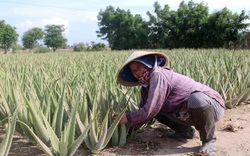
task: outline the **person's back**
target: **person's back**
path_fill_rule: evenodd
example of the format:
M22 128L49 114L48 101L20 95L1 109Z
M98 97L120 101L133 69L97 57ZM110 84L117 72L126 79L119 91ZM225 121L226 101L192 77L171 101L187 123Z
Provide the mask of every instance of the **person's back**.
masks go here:
M220 94L211 88L205 85L195 81L192 79L184 75L175 72L171 69L169 68L157 67L151 71L150 78L149 87L145 88L146 87L142 87L142 93L144 94L148 94L153 96L157 95L153 94L154 90L159 90L157 91L162 93L166 91L164 105L161 110L164 111L168 113L173 113L178 112L181 108L180 104L185 101L187 101L187 100L191 93L198 91L202 92L209 96L217 101L224 107L224 101L221 97ZM150 92L150 88L153 88L152 92ZM145 100L141 105L145 104ZM159 84L159 81L163 81L161 82Z

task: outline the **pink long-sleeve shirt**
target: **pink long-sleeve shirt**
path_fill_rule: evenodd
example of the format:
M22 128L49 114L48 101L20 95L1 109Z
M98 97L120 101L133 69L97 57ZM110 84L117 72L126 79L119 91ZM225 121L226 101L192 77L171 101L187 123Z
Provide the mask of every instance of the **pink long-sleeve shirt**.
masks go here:
M182 106L183 102L187 101L190 94L196 91L202 92L219 102L224 108L225 106L224 101L219 93L211 88L205 85L195 81L189 77L176 73L172 70L168 68L157 67L152 70L150 75L149 86L146 88L142 86L141 93L141 99L140 108L131 112L126 114L128 121L131 126L135 128L139 127L143 124L146 123L153 118L159 113L175 113L179 112Z

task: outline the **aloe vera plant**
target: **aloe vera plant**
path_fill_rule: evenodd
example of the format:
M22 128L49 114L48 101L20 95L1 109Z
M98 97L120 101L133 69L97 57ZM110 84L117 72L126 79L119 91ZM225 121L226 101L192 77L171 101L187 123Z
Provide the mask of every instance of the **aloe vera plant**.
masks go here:
M92 153L96 154L98 153L107 146L122 116L125 112L125 109L124 109L112 124L108 128L108 112L101 124L100 128L99 129L98 127L99 131L97 131L95 125L96 124L94 121L91 125L91 130L89 131L89 135L86 137L85 142L85 143L89 149L90 149Z
M15 129L16 123L16 119L18 111L18 108L17 108L14 113L12 117L8 118L8 125L7 129L8 128L6 133L1 144L0 145L0 156L4 156L8 155L12 142Z
M79 144L85 145L93 152L99 152L112 142L113 138L118 134L118 142L115 138L117 146L124 144L125 136L129 127L124 128L124 125L117 125L121 116L114 121L112 115L114 112L122 112L121 114L138 108L140 99L138 86L130 88L122 86L116 83L116 75L119 68L132 51L113 51L108 53L104 52L68 53L52 53L35 55L25 54L5 55L0 57L0 120L13 116L15 111L19 106L19 111L17 112L15 130L21 134L27 136L29 140L42 146L45 153L49 155L69 155L75 152ZM249 71L250 67L250 54L249 50L229 51L222 49L197 50L187 49L179 49L174 51L162 50L156 50L169 56L170 60L169 66L175 71L188 76L213 88L219 92L226 102L227 108L232 108L249 99L249 86L250 75ZM124 104L128 103L125 110ZM69 135L69 130L73 133ZM123 138L121 142L119 138Z
M75 137L75 125L77 113L77 106L75 106L75 107L71 112L69 119L62 132L60 138L58 138L55 132L44 116L43 115L43 120L45 131L50 139L50 145L47 145L47 143L42 141L33 131L26 123L19 121L20 123L26 127L44 152L48 155L53 156L59 155L60 156L70 156L74 155L74 154L82 143L84 139L85 139L90 128L90 125L86 127L82 127L83 131L80 136L78 136L76 140Z

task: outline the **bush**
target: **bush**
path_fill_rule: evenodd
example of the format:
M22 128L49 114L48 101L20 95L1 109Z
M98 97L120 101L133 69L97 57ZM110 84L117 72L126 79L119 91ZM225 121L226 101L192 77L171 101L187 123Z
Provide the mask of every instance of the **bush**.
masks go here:
M103 43L96 43L98 44L93 43L92 46L92 51L102 51L106 49L106 45Z
M13 44L12 51L13 53L17 53L15 52L22 50L24 48L20 45L16 44L14 46Z
M86 48L85 44L81 42L82 43L74 44L73 47L73 51L78 52L86 50Z
M39 46L41 47L38 47L34 49L34 53L43 53L52 52L52 50L46 47Z
M91 42L91 44L85 43L87 44L85 44L81 42L82 43L74 44L73 47L73 51L77 52L86 51L102 51L106 49L106 45L103 43L99 43Z

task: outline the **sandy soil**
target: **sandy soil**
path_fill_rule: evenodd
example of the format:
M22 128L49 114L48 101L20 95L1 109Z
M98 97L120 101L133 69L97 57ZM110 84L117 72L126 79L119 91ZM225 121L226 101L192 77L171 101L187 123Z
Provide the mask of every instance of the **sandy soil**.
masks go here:
M148 128L144 131L136 135L136 138L131 139L131 138L128 139L126 145L119 147L108 147L98 154L99 155L107 156L126 155L160 155L183 156L202 156L195 153L198 149L201 144L197 133L195 138L190 140L176 140L170 139L164 136L164 133L169 129L162 124L156 123L154 127ZM217 147L217 156L246 156L250 155L250 104L244 104L230 110L226 110L224 116L216 125ZM24 155L29 156L40 155L44 155L42 151L38 147L28 143L26 139L16 135L13 142L9 156L22 156ZM77 151L76 155L91 155L90 151L82 148ZM0 131L2 137L4 130Z

